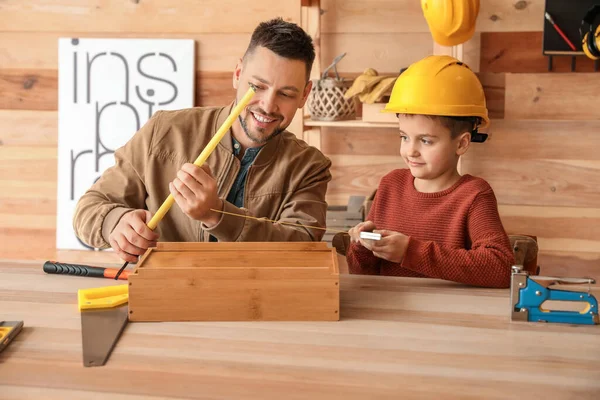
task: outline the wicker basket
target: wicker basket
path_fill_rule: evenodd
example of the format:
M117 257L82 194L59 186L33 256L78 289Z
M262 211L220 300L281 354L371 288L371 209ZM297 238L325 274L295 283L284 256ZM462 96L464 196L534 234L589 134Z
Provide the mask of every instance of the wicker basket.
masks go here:
M313 80L313 85L307 104L312 119L322 121L333 121L353 119L356 117L356 104L354 98L349 99L345 99L343 95L353 83L349 80L340 80L333 78Z
M352 85L353 81L340 78L336 67L337 63L347 54L345 52L334 59L333 63L325 69L320 79L313 81L313 85L307 103L308 109L313 120L326 121L333 121L353 119L356 117L356 101L354 98L348 99L343 98L345 93ZM333 68L336 77L328 77L328 71Z

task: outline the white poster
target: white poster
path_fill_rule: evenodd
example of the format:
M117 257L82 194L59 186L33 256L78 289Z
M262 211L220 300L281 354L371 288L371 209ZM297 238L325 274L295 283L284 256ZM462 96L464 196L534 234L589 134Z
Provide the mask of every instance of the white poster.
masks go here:
M99 178L103 171L114 164L114 151L126 143L156 110L172 110L192 107L194 102L194 40L148 39L115 39L59 38L58 135L57 249L84 249L89 247L83 245L75 235L73 229L73 215L78 198Z

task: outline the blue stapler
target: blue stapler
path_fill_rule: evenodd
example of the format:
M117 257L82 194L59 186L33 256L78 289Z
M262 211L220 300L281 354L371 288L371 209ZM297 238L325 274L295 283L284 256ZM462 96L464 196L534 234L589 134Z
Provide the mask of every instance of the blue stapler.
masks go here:
M523 270L521 265L512 266L511 293L511 320L516 321L547 322L573 324L599 324L598 301L591 293L587 292L562 290L548 287L555 284L594 284L595 280L588 278L565 278L538 276L530 276L528 272ZM551 309L549 305L545 305L545 301L559 301L562 305L561 310ZM573 308L576 310L564 310Z

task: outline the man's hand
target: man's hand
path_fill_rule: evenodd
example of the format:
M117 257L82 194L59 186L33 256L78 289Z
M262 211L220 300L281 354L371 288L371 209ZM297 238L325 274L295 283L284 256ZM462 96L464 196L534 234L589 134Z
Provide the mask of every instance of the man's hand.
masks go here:
M217 183L212 174L207 164L200 167L190 163L185 163L177 173L177 177L169 186L170 191L178 205L184 213L193 219L200 221L209 227L216 225L222 216L218 213L210 209L222 210L223 206L223 201L218 197L217 190Z
M119 222L109 236L109 243L119 257L125 261L135 263L140 255L144 254L149 247L155 247L159 235L148 227L147 224L151 219L152 215L149 211L140 209L129 212L122 216Z

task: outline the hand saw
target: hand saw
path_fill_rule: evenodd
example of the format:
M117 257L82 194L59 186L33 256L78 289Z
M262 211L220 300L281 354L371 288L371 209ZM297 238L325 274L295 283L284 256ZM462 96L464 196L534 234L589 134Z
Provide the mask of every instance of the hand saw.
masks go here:
M84 367L100 366L105 365L128 321L128 285L112 286L88 289L79 289L78 294L78 306L81 313L83 360Z

